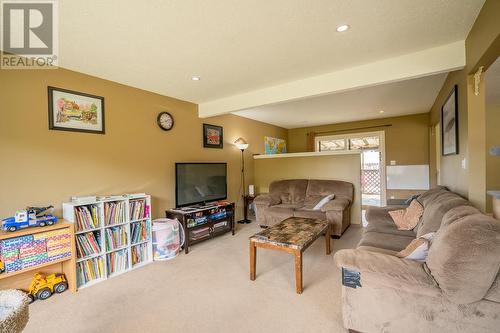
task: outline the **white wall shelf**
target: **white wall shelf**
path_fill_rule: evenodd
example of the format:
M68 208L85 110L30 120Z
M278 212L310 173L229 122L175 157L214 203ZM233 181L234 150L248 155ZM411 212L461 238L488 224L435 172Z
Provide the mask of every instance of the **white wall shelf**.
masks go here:
M111 198L105 198L100 200L98 197L93 201L63 203L63 217L69 222L75 224L75 237L93 232L100 249L99 253L94 253L84 256L78 252L76 261L77 283L77 289L84 288L134 269L141 267L153 261L152 242L151 196L144 194L142 195L131 195L115 196ZM96 221L96 227L79 230L76 209L84 206L89 207L93 206L97 208ZM123 215L124 220L114 224L106 224L105 217L105 207L110 203L119 203L123 202L125 211ZM126 239L126 244L117 246L115 249L109 244L105 232L112 227L125 229ZM94 278L83 278L81 273L82 269L86 269L85 265L88 260L96 261L101 260L101 276ZM121 253L126 253L124 269L112 271L110 269L109 256L113 253ZM132 239L132 224L144 223L146 227L146 239L142 239L134 242ZM131 220L132 208L132 204L137 201L144 201L144 212L145 216L138 219ZM146 251L146 257L143 261L133 262L133 252L135 248L140 246L145 247Z

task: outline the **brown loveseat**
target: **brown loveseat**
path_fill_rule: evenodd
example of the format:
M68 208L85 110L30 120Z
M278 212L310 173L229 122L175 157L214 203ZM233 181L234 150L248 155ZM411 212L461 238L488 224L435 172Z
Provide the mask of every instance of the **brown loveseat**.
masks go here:
M318 219L327 221L332 225L331 235L340 236L350 224L350 210L354 194L354 188L353 184L347 182L335 180L317 180L295 179L293 180L282 180L271 182L268 194L262 194L257 196L254 201L256 208L256 215L258 223L262 225L273 225L290 217L301 217ZM330 201L319 210L312 210L315 204L322 198L331 194L335 194L334 199Z
M343 269L344 283L342 294L343 320L346 328L366 333L375 332L500 332L500 221L483 214L463 198L443 188L437 188L424 193L417 199L424 207L423 216L415 229L408 231L397 230L388 212L391 208L370 207L366 214L368 225L357 248L352 250L340 250L335 255L335 261L338 267ZM393 255L407 246L413 239L430 232L436 232L425 263L400 258Z

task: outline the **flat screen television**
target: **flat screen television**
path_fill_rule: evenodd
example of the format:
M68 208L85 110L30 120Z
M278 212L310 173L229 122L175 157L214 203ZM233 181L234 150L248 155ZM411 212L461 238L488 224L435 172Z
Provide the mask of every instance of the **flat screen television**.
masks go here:
M199 204L214 201L227 199L227 163L175 163L176 177L176 207L181 207Z

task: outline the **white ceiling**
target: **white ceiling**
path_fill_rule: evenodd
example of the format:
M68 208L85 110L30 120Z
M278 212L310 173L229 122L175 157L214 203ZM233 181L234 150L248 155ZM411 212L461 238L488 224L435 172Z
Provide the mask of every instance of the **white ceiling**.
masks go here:
M440 74L416 79L381 85L317 97L265 106L248 110L235 112L234 114L287 128L293 128L371 119L430 112L429 111L443 84L447 74ZM385 111L380 114L380 110Z
M485 0L349 0L275 0L245 1L223 0L212 1L194 0L85 0L85 1L59 1L60 66L66 68L177 98L200 103L346 68L442 45L465 39ZM348 32L340 34L335 31L336 26L346 22L352 27ZM201 81L195 82L190 79L194 74L202 77Z
M485 74L486 104L489 105L500 105L500 58L497 58L495 62L488 68Z

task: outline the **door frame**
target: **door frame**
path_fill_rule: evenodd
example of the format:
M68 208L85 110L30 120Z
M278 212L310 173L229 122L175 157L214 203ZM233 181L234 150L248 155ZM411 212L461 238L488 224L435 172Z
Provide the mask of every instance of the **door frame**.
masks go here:
M361 132L333 135L317 136L315 138L315 151L319 152L320 150L319 141L326 140L345 139L345 149L337 151L348 151L348 139L367 136L378 136L379 138L380 164L380 174L381 194L380 196L381 206L387 206L387 196L386 161L385 133L385 131L381 131Z

